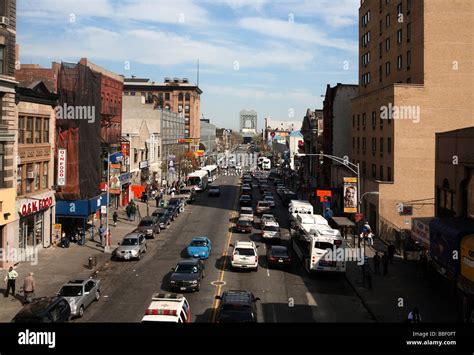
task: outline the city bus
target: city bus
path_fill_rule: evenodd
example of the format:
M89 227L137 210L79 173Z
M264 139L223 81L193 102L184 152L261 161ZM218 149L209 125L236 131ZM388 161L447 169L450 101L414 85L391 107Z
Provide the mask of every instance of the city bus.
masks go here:
M186 186L193 186L195 190L195 191L200 192L206 190L208 186L208 175L207 171L200 170L194 172L187 175L186 182Z
M202 168L200 170L207 171L208 175L208 181L211 182L215 181L217 179L218 169L217 165L209 165Z
M346 255L345 253L346 243L339 231L331 228L327 225L319 224L299 224L296 230L292 233L290 245L308 273L316 272L345 273L346 269Z

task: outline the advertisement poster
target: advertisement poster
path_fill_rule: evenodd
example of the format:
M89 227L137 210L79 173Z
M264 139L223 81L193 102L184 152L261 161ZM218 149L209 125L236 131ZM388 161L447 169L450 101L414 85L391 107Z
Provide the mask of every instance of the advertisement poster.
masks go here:
M357 193L357 178L351 177L345 177L344 180L344 213L356 213L357 211L357 202L358 204L357 198L358 194Z
M120 176L121 174L121 165L119 164L110 164L110 183L109 187L111 195L112 194L120 194L121 192Z
M61 238L62 229L62 225L60 224L52 224L52 228L53 238L52 243L56 245L60 244Z

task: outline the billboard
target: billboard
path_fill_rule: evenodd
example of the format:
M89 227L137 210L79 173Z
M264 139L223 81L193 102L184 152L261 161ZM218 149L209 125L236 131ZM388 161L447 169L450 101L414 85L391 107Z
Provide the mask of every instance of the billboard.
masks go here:
M58 153L57 174L57 185L60 186L65 186L66 184L66 170L67 150L65 149L58 149Z
M357 178L353 177L344 177L344 213L356 213L358 204L357 197L358 199L357 182Z
M121 174L121 165L119 164L110 164L110 173L109 180L110 178L109 187L109 192L112 194L120 194L121 192L120 176Z

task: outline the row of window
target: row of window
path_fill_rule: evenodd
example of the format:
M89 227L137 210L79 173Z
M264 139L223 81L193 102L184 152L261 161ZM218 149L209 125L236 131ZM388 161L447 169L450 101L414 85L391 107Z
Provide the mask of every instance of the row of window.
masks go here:
M380 165L379 167L378 174L377 176L377 165L375 164L371 164L371 172L370 177L374 179L377 179L381 181L393 181L392 171L392 167L387 167L386 170L386 175L384 174L385 170L384 166ZM361 163L362 176L367 176L367 165L365 161ZM359 160L356 162L360 164Z
M353 137L353 149L361 150L362 148L362 151L366 151L367 146L366 144L367 140L365 136L360 139L361 137ZM371 151L376 153L377 149L377 138L373 137L371 139ZM392 151L392 138L388 137L386 141L387 146L386 144L387 153L391 153ZM379 138L379 149L380 153L384 153L385 145L385 139L383 138ZM362 142L362 147L361 145Z
M50 122L49 118L43 117L19 116L18 125L18 130L19 134L18 143L21 144L28 144L49 143L49 129Z
M171 93L158 93L158 97L160 101L167 100L167 101L171 100ZM189 93L183 94L184 93L180 93L176 96L178 96L178 100L181 101L185 100L186 101L190 101L190 95ZM137 96L137 92L133 91L124 91L124 95L127 96ZM141 92L140 95L142 96L146 96L146 92Z
M406 0L407 6L407 14L410 14L412 7L412 1L414 0ZM403 12L403 2L400 2L397 6L397 12L398 14L402 14ZM384 0L379 0L379 11L382 12L383 10L383 6ZM388 5L390 4L390 0L385 0L385 4Z
M48 183L49 175L49 161L39 162L18 165L17 178L17 192L18 196L34 193L45 190L49 189Z
M356 122L358 128L360 127L362 122L362 127L365 128L367 120L367 116L364 112L361 117L361 114L353 115L353 119L352 126L354 129L356 126ZM376 111L373 111L371 116L373 129L375 129L375 128L377 121L377 115ZM384 120L382 117L379 117L379 121L381 126L383 126ZM388 123L391 124L391 119L387 119Z
M371 74L372 73L368 72L362 75L361 80L362 85L366 86L367 85L371 82ZM406 70L410 70L412 59L412 55L411 51L408 51L406 55ZM403 55L399 55L397 58L397 68L399 71L403 69L404 65L404 60ZM385 63L385 76L388 77L391 75L391 62L389 61ZM382 82L383 80L383 68L381 64L379 67L379 81ZM411 83L411 78L407 78L407 83Z

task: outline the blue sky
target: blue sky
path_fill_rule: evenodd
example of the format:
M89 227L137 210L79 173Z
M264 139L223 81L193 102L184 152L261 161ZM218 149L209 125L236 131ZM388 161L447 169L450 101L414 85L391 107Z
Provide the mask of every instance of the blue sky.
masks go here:
M345 83L350 84L357 83L358 0L20 0L18 4L17 41L20 46L20 63L38 63L49 68L52 61L77 62L82 56L114 72L128 76L147 77L161 83L164 77L186 77L196 83L196 62L200 61L201 113L219 127L238 128L238 114L241 109L255 109L259 115L258 129L262 129L264 117L292 121L302 119L307 109L321 108L327 84Z

